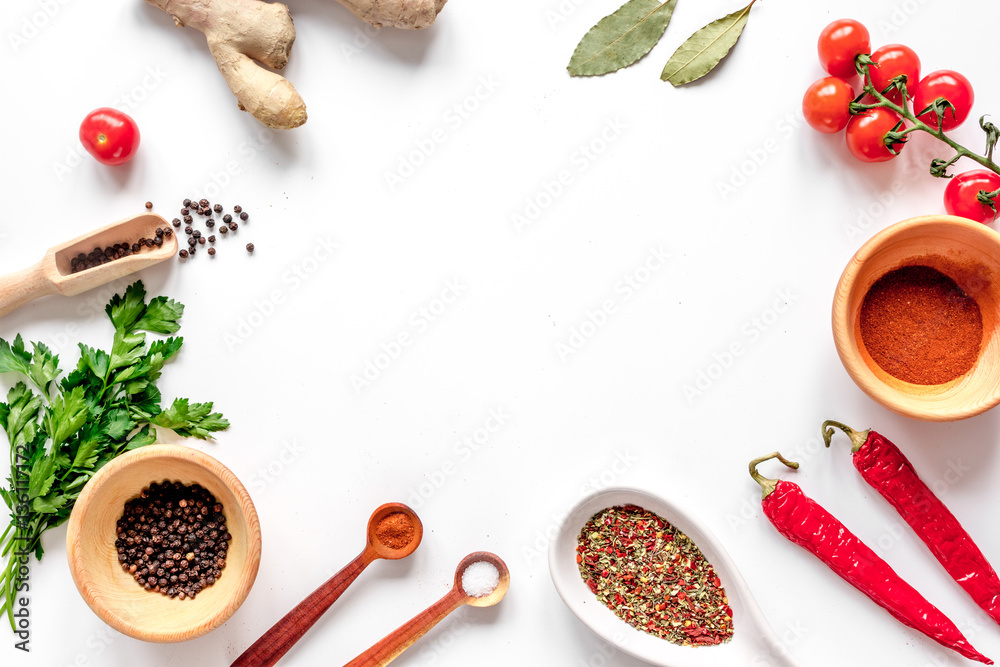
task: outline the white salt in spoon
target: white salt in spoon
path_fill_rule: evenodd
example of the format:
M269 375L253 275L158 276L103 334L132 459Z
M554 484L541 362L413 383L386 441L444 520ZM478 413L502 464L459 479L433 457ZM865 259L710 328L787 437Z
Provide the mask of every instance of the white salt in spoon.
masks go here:
M72 258L81 253L87 254L97 247L104 248L119 243L135 243L141 238L154 238L156 228L167 229L170 225L164 218L151 212L126 218L49 249L41 261L31 267L0 277L0 317L43 295L58 294L73 296L113 281L174 256L177 252L177 235L164 236L162 245L143 249L137 253L73 274L71 266Z
M722 665L768 665L772 667L800 667L773 632L732 560L713 534L672 503L643 491L627 488L612 488L589 495L572 509L549 548L549 570L556 588L565 603L582 622L603 639L632 656L661 667L718 667ZM690 538L712 565L724 588L733 612L733 636L728 643L713 646L687 647L674 644L628 625L597 599L581 577L576 560L577 539L584 525L596 514L607 508L633 504L658 515Z
M344 667L384 667L453 611L462 606L487 607L497 604L506 594L510 582L509 571L505 563L497 555L487 552L474 552L463 559L457 567L453 587L443 598L388 635L366 651L348 663ZM489 566L496 570L496 581L490 581ZM466 570L473 566L471 577L465 578ZM484 563L487 567L481 568Z

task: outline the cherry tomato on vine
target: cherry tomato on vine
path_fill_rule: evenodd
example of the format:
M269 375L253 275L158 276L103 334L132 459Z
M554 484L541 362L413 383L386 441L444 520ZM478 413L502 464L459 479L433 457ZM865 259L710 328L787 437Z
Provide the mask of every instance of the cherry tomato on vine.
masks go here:
M869 66L869 72L872 83L876 90L883 91L894 77L905 74L907 78L907 91L911 98L920 80L920 60L916 53L909 47L899 44L889 44L881 47L871 54L871 58L878 66ZM902 105L901 91L894 89L886 96L897 105Z
M863 53L868 55L871 51L869 32L865 26L853 19L839 19L826 26L821 33L818 42L818 53L820 62L824 69L833 76L844 79L849 79L857 74L855 63L856 56Z
M1000 190L1000 176L992 171L984 169L980 169L961 173L950 180L944 192L945 209L949 214L964 217L977 222L985 222L992 221L995 214L994 210L978 201L977 196L980 191L992 192Z
M850 85L840 78L830 76L819 80L810 85L803 98L802 105L803 116L808 124L815 130L826 133L834 133L844 129L851 117L849 106L855 95L854 91Z
M849 122L846 129L846 139L849 150L858 159L864 162L880 162L892 159L896 156L887 148L884 142L885 135L894 129L901 118L893 112L884 108L874 108L852 117ZM898 152L903 146L902 142L893 144L893 149Z
M84 147L97 161L107 165L119 165L131 159L138 148L140 137L138 126L130 116L116 109L104 107L94 110L85 117L79 129L79 138Z
M918 84L913 94L913 110L917 114L939 98L945 98L953 107L946 108L940 129L946 131L961 125L969 115L974 101L974 93L970 81L960 73L950 70L939 70L926 75ZM918 116L919 119L934 129L938 127L938 118L932 110Z

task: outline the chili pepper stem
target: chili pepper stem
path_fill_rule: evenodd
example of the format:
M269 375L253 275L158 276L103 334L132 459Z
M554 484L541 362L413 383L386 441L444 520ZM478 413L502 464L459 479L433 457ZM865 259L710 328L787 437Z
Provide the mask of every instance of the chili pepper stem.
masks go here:
M832 438L834 434L834 428L839 428L849 437L852 443L852 453L857 453L867 440L871 430L856 431L842 423L832 420L828 420L823 422L821 429L826 447L831 447Z
M778 480L763 477L757 470L757 466L761 463L773 459L777 459L782 463L791 468L796 469L800 466L797 462L791 461L782 456L779 452L775 451L770 454L752 460L749 464L749 470L750 476L762 487L762 499L767 498L775 489Z

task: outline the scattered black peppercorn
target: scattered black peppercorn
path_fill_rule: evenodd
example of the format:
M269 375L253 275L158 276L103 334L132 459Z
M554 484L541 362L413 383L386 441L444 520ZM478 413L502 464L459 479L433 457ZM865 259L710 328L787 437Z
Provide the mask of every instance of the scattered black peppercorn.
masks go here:
M223 211L223 207L219 204L214 204L216 205L212 208L215 212L216 213L220 213Z
M173 218L172 223L173 227L180 227L181 223L181 220L177 218Z
M182 203L184 207L189 207L192 202L193 201L189 198L185 198Z
M179 256L182 258L187 258L189 253L186 249L181 249L179 252Z
M216 252L215 248L211 247L207 249L207 251L210 256L214 256L216 253Z
M158 237L162 237L164 234L164 230L161 228L157 228L155 231L155 236Z
M216 238L215 235L210 235L208 238L208 242L213 244L216 242Z
M216 222L212 219L210 219L205 221L206 226L209 228L214 228Z
M206 243L206 239L203 237L197 237L197 241L200 245L204 245Z
M193 222L193 217L190 215L184 215L183 218L184 223L188 224L192 224Z
M222 224L219 228L218 232L224 235L228 233L228 227Z
M200 238L201 236L201 231L199 230L194 230L193 232L193 236L196 238Z
M185 227L185 233L189 235L193 234L193 227L189 225Z
M253 253L254 251L254 244L249 242L246 246L246 251L247 249L248 253Z
M223 222L228 224L228 223L232 222L232 216L229 214L225 214L223 217Z
M170 237L173 235L173 231L169 228L165 228L164 231L164 236L166 237Z
M247 212L241 212L239 216L242 221L244 221L248 220L248 216L249 217Z
M229 230L234 232L238 230L238 225L236 222L232 222L228 224L228 226Z
M210 202L206 199L202 198L199 202L199 205L203 208L208 207Z
M153 207L153 203L151 201L147 201L145 204L145 208L150 211Z
M240 205L236 205L232 208L235 213L239 213L242 212L242 208Z
M180 214L183 215L189 215L190 213L190 209L185 206L180 209Z

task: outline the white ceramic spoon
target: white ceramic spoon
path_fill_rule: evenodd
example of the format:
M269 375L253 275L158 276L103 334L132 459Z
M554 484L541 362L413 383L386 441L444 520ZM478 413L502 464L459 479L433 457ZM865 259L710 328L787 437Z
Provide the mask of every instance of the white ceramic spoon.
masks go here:
M632 656L661 667L718 667L722 665L766 665L770 667L800 667L774 634L733 561L714 535L676 505L644 491L627 488L612 488L595 493L583 499L570 512L549 549L549 570L556 588L565 603L582 622L603 639ZM662 517L690 538L713 566L725 589L733 615L733 638L726 644L702 647L683 647L638 630L627 624L597 600L580 575L576 561L576 549L579 532L591 517L606 508L630 504L639 506Z

